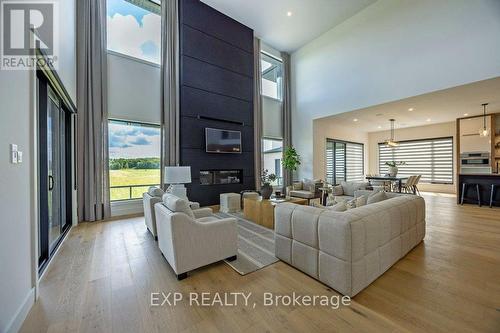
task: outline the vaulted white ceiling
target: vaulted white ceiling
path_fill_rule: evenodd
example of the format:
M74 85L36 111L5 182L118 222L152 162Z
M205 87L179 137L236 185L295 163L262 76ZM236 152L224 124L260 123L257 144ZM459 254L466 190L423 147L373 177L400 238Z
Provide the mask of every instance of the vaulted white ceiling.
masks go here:
M359 132L375 132L390 129L389 119L396 119L396 128L407 128L454 121L458 118L483 114L482 103L489 103L487 113L495 113L500 112L500 77L497 77L460 86L412 97L392 102L374 106L319 119L315 121L332 121L339 126L345 126Z
M200 0L208 5L253 29L256 36L260 38L266 43L280 51L292 52L354 15L377 0ZM291 16L287 16L290 11Z

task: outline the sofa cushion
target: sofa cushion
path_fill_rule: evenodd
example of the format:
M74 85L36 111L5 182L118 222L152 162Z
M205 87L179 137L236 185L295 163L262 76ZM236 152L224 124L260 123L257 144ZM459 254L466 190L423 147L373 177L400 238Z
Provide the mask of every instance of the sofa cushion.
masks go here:
M185 213L185 214L194 219L196 217L195 216L192 210L189 205L189 202L176 196L169 193L165 193L163 196L163 202L166 207L173 212Z
M344 195L347 195L353 197L356 190L360 190L365 189L368 185L368 183L362 182L347 182L343 181L342 180L341 185L343 189Z
M295 190L302 190L303 188L303 183L301 182L294 182L292 185L292 189Z
M289 192L289 194L291 197L295 197L307 199L311 199L314 198L314 193L308 191L302 190L293 190Z
M387 199L385 192L377 192L375 193L370 195L367 200L367 204L372 204L378 202L383 201Z
M162 197L164 193L164 191L160 188L154 186L150 186L148 190L148 194L154 197Z
M205 216L207 217L202 217L195 220L198 222L204 223L207 222L212 222L220 220L216 217L212 216Z

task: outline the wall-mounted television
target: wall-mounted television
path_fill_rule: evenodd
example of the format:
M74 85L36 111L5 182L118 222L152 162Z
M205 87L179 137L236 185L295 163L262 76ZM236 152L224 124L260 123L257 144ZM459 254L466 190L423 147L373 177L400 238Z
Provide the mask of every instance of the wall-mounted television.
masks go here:
M211 153L241 153L241 131L235 131L219 129L211 128L205 128L206 146L206 152Z

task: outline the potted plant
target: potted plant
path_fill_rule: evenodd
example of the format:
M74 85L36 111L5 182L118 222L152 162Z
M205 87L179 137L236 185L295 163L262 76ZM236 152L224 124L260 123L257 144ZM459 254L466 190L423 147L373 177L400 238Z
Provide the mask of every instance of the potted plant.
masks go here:
M389 166L389 176L394 177L396 177L398 173L398 166L402 165L406 165L404 161L389 161L385 163L385 164Z
M283 153L282 164L283 168L289 171L293 174L293 172L297 170L298 166L301 164L300 157L296 150L293 146L288 146Z
M273 182L277 180L277 176L275 174L271 173L266 169L262 172L261 179L261 195L263 199L270 199L271 196L273 192L273 188L271 184Z

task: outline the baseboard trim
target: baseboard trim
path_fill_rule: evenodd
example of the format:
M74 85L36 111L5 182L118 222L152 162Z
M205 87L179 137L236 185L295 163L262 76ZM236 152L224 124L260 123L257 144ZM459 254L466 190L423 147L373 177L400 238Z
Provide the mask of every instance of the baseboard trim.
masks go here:
M35 288L32 288L28 293L23 302L17 311L14 317L11 321L6 328L6 333L17 333L20 329L32 307L35 301Z

